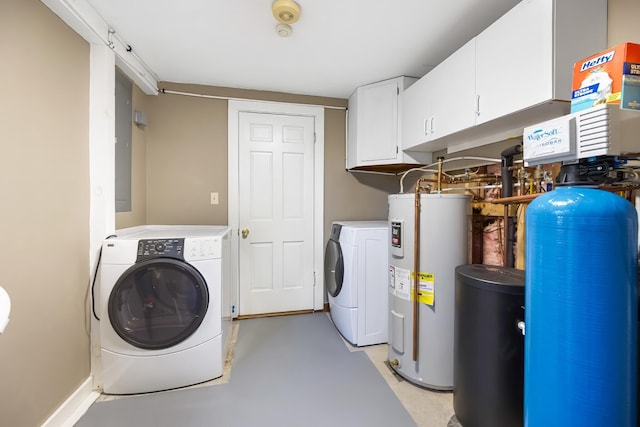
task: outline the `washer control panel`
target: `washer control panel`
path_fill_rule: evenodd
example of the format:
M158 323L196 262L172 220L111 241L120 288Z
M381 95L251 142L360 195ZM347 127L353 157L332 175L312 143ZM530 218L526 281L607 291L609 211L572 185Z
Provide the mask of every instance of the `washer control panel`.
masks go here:
M177 259L184 260L184 238L176 238L172 239L142 239L138 241L137 262L152 258L163 257L175 258Z

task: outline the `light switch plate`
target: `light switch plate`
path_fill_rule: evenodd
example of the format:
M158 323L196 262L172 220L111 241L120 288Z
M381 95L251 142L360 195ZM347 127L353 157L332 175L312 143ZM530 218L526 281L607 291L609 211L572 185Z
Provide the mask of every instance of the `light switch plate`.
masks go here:
M219 197L218 192L211 192L210 195L210 204L213 205L218 205L219 203Z

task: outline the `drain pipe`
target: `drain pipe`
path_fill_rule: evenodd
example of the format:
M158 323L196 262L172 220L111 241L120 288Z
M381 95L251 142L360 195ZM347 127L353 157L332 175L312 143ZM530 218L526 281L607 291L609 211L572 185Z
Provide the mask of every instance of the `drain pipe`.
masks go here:
M522 153L522 145L521 144L505 149L501 154L501 171L502 193L502 198L513 196L513 178L511 170L513 163L513 157L518 154ZM513 218L509 216L509 204L504 204L504 217L503 222L504 238L503 267L514 267L514 249L513 251L515 227Z

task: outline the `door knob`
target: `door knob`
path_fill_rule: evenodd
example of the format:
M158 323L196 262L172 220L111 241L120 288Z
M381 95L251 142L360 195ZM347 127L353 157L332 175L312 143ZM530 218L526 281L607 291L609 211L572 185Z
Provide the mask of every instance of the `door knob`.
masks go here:
M243 240L244 239L246 239L249 234L249 229L247 228L243 228L241 232Z

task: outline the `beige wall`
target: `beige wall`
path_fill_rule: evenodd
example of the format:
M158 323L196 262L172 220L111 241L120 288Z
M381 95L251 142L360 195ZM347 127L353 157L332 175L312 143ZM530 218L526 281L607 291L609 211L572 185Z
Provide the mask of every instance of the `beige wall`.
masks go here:
M0 425L15 427L40 425L89 375L89 342L85 306L89 273L89 154L88 150L89 84L89 46L38 0L1 0L0 5L0 50L2 57L0 81L4 82L0 99L0 197L2 205L0 212L0 256L2 268L0 283L10 294L12 301L11 321L0 339Z
M358 172L352 173L345 170L346 159L345 140L345 131L346 123L345 112L326 109L325 114L325 121L333 124L330 129L327 125L325 129L324 208L324 218L325 242L329 237L331 222L337 220L386 220L388 212L387 195L391 192L398 192L396 187L397 177Z
M227 224L228 195L227 188L227 112L228 104L226 100L170 94L146 97L150 115L147 130L147 223L154 224ZM345 109L325 108L325 228L327 236L331 221L338 219L385 219L387 215L387 190L397 191L394 184L398 178L365 174L351 174L345 170ZM346 107L348 100L277 93L170 83L161 83L162 88L173 91L213 96L342 107ZM211 206L209 202L210 192L218 192L220 204Z
M625 42L629 42L640 43L640 0L608 0L608 46L610 47Z
M163 94L147 98L149 124L147 128L147 224L192 224L227 225L227 101ZM220 201L218 205L210 205L210 192L218 192Z

